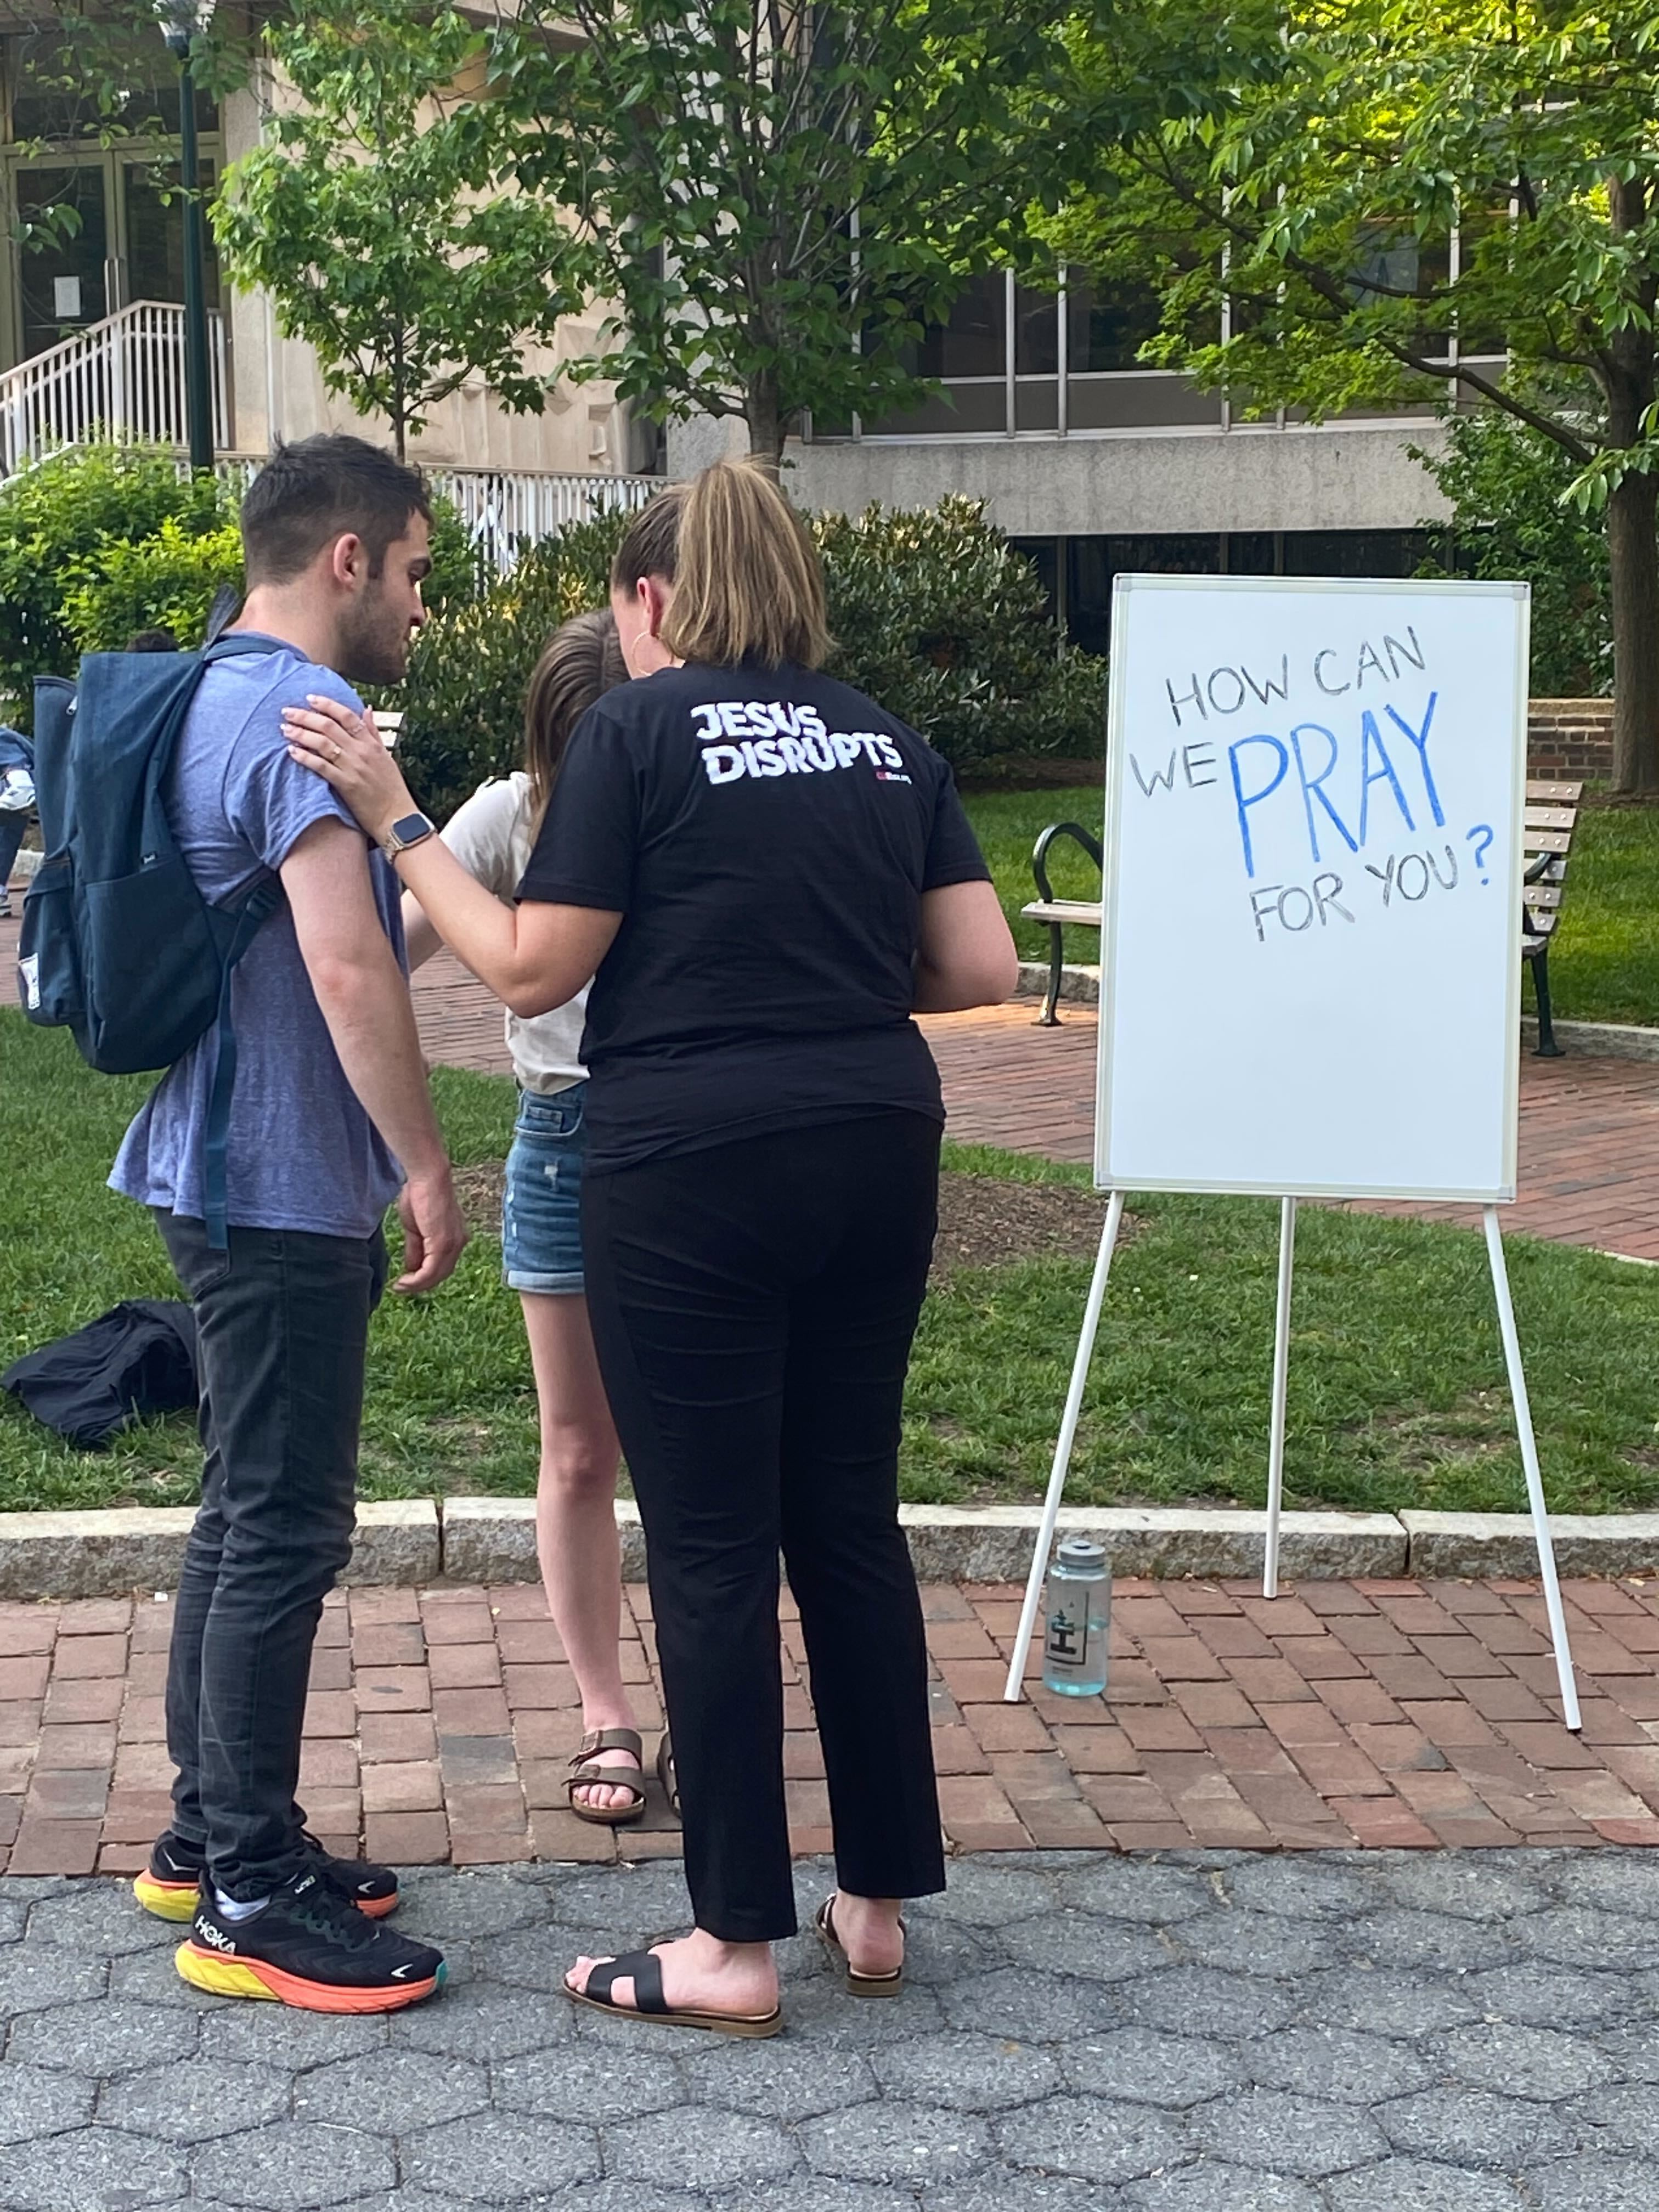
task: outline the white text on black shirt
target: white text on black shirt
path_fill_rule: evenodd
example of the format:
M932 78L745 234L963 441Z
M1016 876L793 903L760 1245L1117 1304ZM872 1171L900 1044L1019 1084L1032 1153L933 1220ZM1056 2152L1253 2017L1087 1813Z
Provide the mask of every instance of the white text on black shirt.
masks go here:
M866 763L880 771L903 770L905 757L894 739L880 732L830 732L815 707L790 702L731 701L698 704L690 710L700 720L703 763L710 783L723 784L748 776L767 777L831 771Z

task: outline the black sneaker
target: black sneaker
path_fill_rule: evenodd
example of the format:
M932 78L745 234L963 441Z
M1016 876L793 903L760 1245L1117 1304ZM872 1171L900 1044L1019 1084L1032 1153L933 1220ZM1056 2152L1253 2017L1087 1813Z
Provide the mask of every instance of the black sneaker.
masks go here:
M445 1979L445 1962L437 1949L411 1942L369 1921L309 1864L246 1918L232 1922L218 1911L206 1883L199 1893L190 1936L175 1952L176 1969L191 1984L216 1995L275 2000L307 2010L343 2014L379 2013L404 2008L434 1994Z
M133 1886L137 1899L147 1911L164 1919L182 1923L193 1917L200 1879L205 1869L204 1849L168 1830L154 1844L148 1868L136 1877ZM325 1882L369 1917L378 1918L392 1913L398 1903L398 1881L393 1869L368 1862L341 1859L327 1852L315 1837L305 1831L303 1838L311 1866Z

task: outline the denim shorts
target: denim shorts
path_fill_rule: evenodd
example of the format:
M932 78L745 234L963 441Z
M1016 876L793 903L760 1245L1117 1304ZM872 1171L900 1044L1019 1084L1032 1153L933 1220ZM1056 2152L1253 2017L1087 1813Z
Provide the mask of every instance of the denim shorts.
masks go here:
M580 1198L586 1144L584 1110L586 1084L584 1080L551 1095L521 1091L514 1138L506 1164L503 1199L502 1241L503 1275L507 1286L522 1292L558 1295L582 1294L584 1279L580 1220Z

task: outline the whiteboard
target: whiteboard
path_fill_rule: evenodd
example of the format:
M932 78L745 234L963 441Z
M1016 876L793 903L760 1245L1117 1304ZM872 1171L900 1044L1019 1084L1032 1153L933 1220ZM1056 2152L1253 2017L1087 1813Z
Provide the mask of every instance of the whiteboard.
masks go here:
M1515 1196L1528 608L1524 584L1124 575L1115 579L1110 659L1096 1182L1105 1188L1499 1200Z

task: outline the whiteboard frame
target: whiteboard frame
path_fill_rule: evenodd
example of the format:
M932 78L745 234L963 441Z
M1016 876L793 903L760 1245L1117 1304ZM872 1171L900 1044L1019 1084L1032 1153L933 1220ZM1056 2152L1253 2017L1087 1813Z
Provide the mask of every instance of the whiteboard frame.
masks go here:
M1401 579L1340 579L1126 574L1114 579L1107 724L1100 1007L1093 1173L1096 1188L1109 1191L1121 1186L1109 1173L1105 1152L1111 1127L1113 1007L1119 951L1119 845L1124 814L1126 684L1123 634L1130 592L1159 591L1390 595L1510 598L1520 602L1514 675L1515 708L1510 764L1512 786L1512 884L1521 888L1524 828L1528 690L1530 590L1525 582ZM1505 988L1505 1032L1513 1043L1504 1067L1503 1184L1498 1188L1350 1183L1297 1183L1292 1191L1276 1182L1137 1177L1123 1187L1144 1190L1321 1199L1359 1198L1440 1203L1512 1203L1516 1193L1522 962L1519 910L1510 935Z

